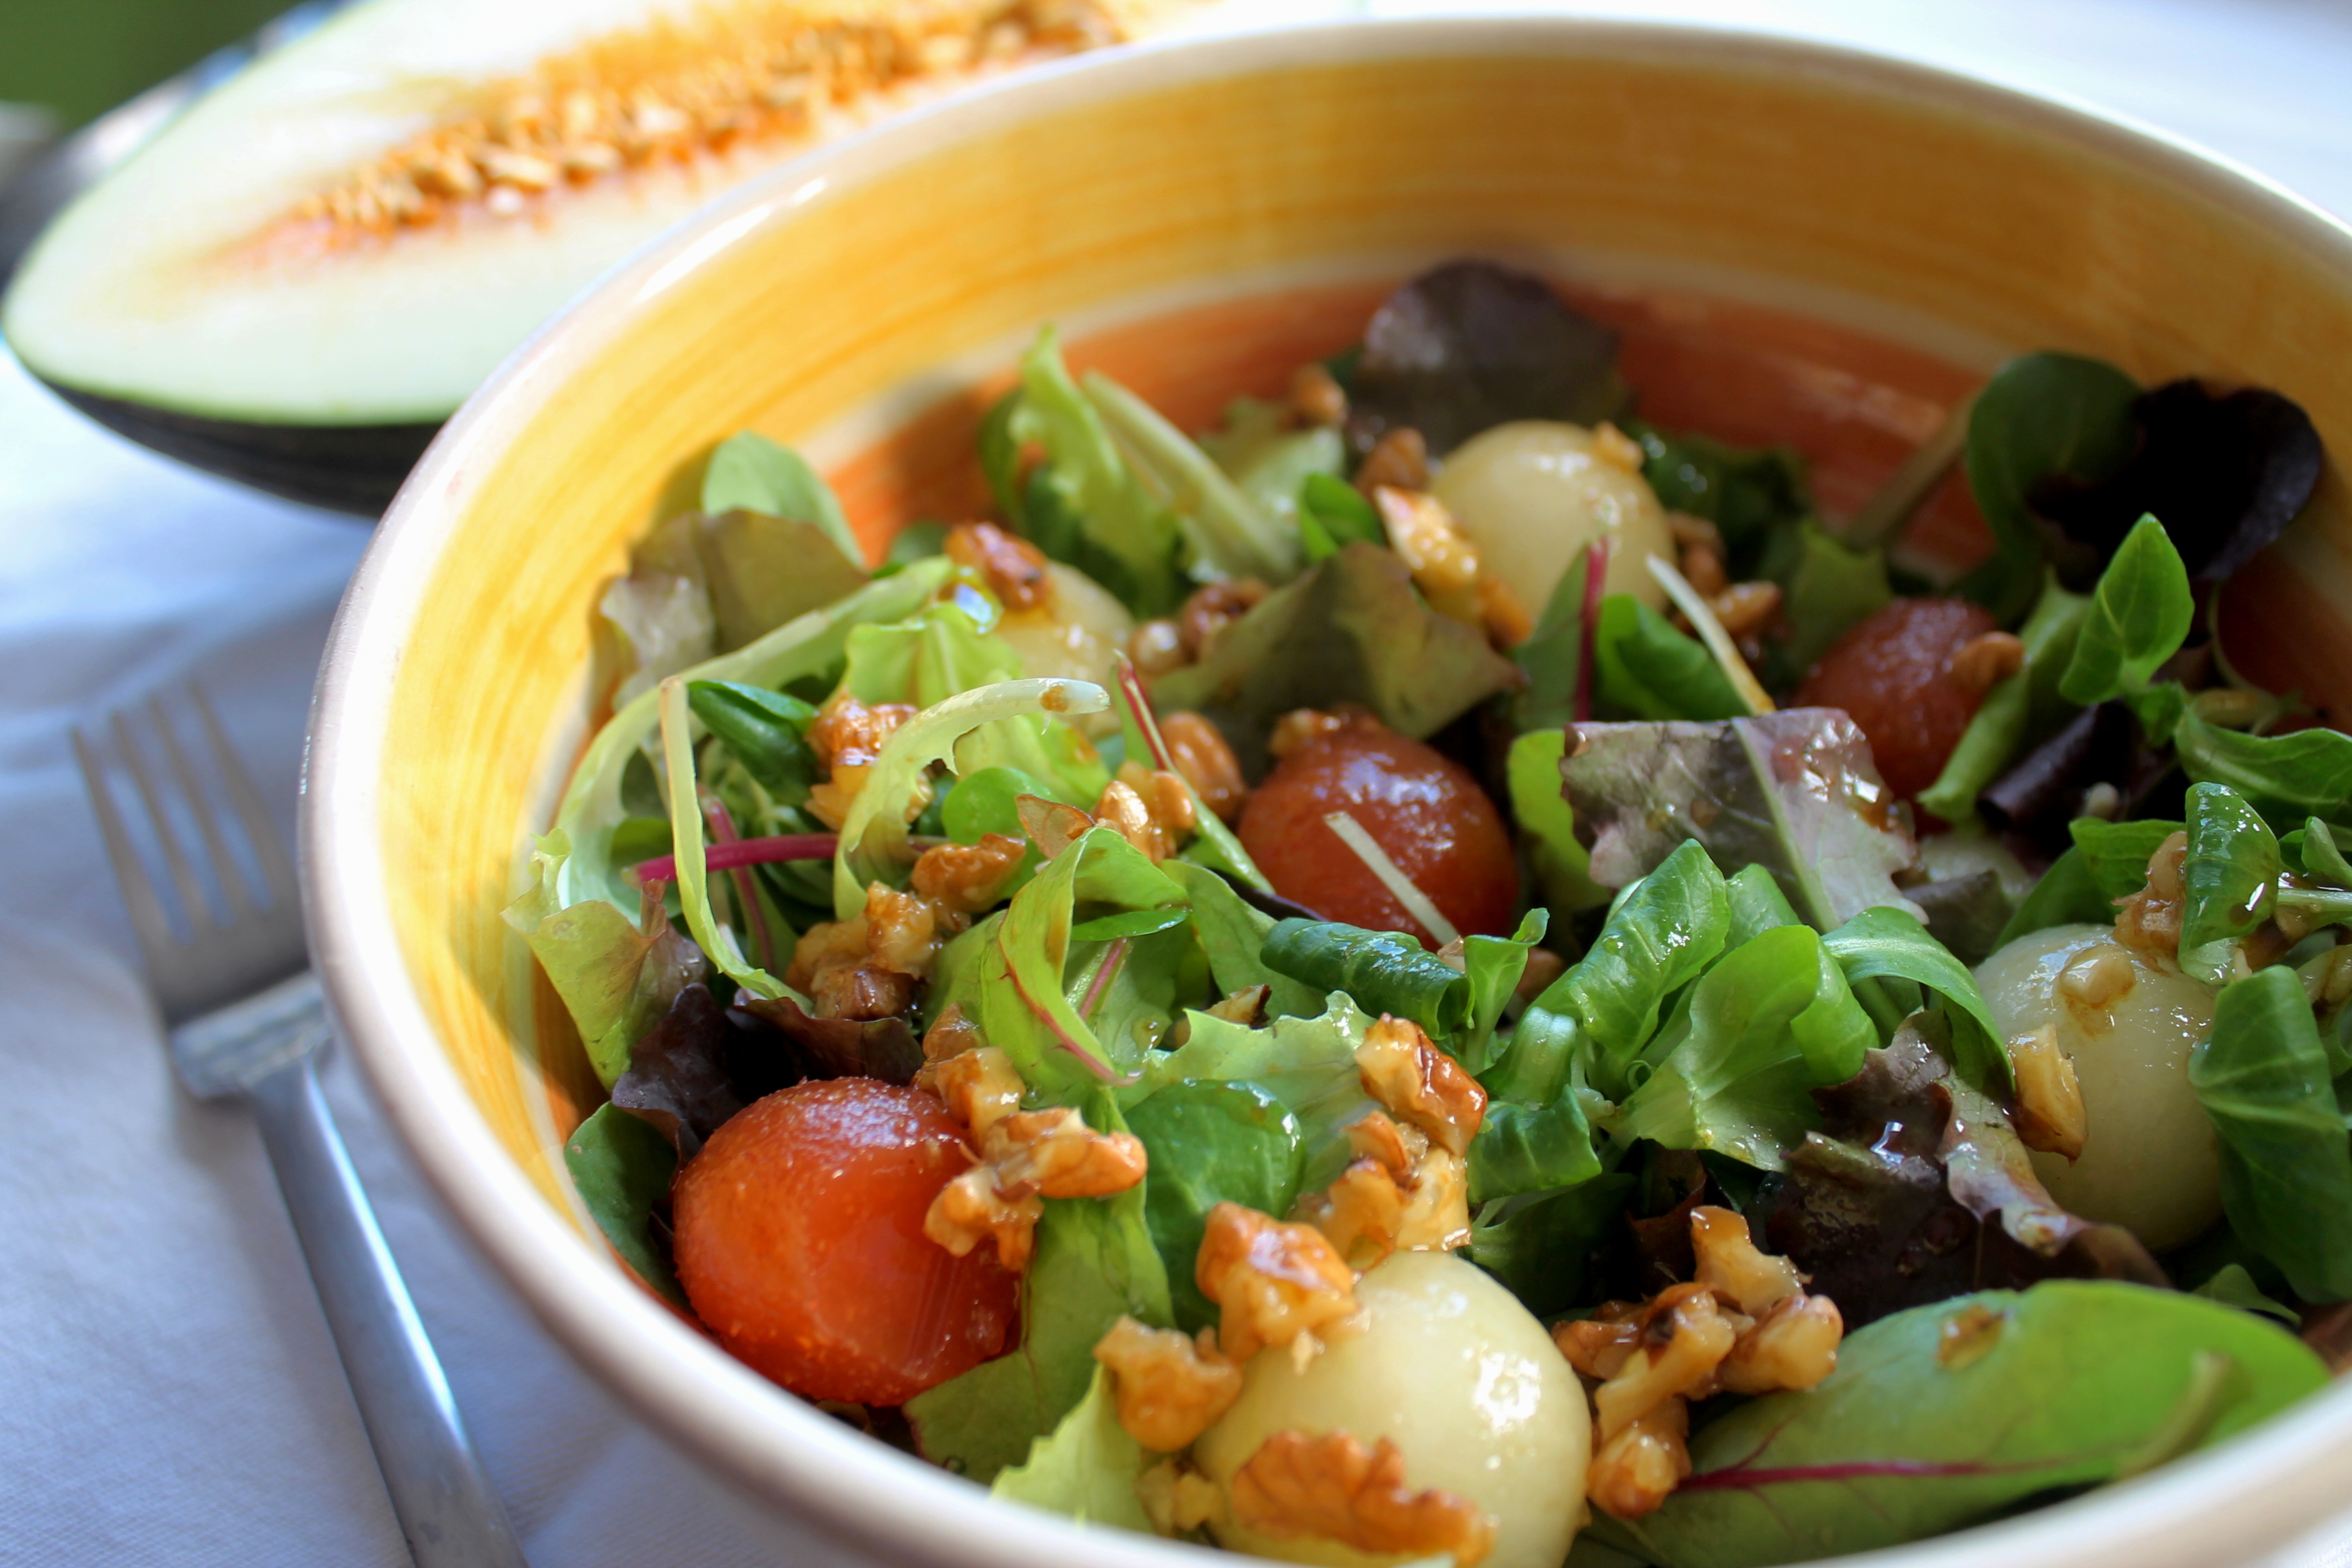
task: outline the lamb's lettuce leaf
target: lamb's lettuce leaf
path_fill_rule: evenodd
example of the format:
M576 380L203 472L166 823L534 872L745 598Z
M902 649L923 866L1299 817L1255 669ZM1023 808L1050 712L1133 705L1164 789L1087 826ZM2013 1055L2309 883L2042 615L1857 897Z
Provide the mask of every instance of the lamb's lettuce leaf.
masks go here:
M1545 1105L1491 1099L1468 1153L1469 1200L1475 1206L1514 1195L1577 1186L1601 1174L1601 1163L1594 1144L1584 1096L1574 1084Z
M2192 627L2197 605L2181 558L2154 515L2142 516L2108 563L2093 593L2059 689L2068 702L2085 707L2145 689L2158 668L2178 651Z
M1951 1040L1959 1071L1969 1081L2006 1090L2012 1081L2011 1066L2000 1032L1969 968L1925 930L1921 923L1901 910L1883 907L1867 910L1822 938L1822 944L1857 992L1869 981L1902 981L1937 994L1950 1017Z
M778 805L798 807L805 799L822 767L804 733L817 713L814 706L791 694L740 682L700 680L688 683L688 708Z
M565 1142L564 1161L580 1200L618 1256L641 1280L683 1310L688 1306L672 1267L653 1244L650 1225L655 1207L667 1202L678 1158L667 1139L648 1123L610 1104L599 1106Z
M1748 1568L1893 1547L2005 1514L2034 1499L2119 1479L2244 1430L2326 1386L2327 1373L2316 1357L2279 1327L2196 1296L2112 1281L2052 1280L2022 1292L1990 1291L1911 1309L1848 1333L1832 1375L1810 1392L1773 1394L1738 1407L1691 1437L1692 1473L1655 1513L1633 1521L1596 1521L1596 1533L1655 1563Z
M2179 947L2181 969L2213 986L2225 984L2233 972L2238 942L2270 919L2283 863L2279 842L2264 821L2242 797L2221 784L2197 784L2186 795L2188 847L2182 868L2183 902Z
M1969 488L1997 542L1996 556L1961 583L1962 591L1988 605L2005 624L2025 612L2041 578L2048 544L2031 500L2050 480L2094 482L2118 470L2131 456L2138 436L2133 410L2141 389L2133 378L2105 362L2053 352L2028 353L2005 364L1978 395L1970 412L1965 461Z
M1470 1023L1474 990L1468 977L1423 949L1418 940L1405 933L1374 931L1341 923L1291 918L1277 922L1268 933L1261 955L1265 963L1314 991L1347 993L1370 1015L1387 1014L1415 1022L1436 1041L1448 1041Z
M1589 724L1578 726L1579 745L1561 764L1565 792L1582 830L1592 833L1591 875L1601 886L1621 888L1649 871L1684 842L1697 841L1723 867L1765 866L1801 918L1820 929L1832 929L1867 908L1884 905L1918 913L1890 879L1914 860L1914 845L1874 769L1866 739L1844 714L1834 710L1798 709L1712 723Z
M1628 595L1610 595L1601 599L1594 640L1595 695L1599 708L1638 720L1726 720L1748 716L1751 708L1703 643L1678 631L1661 616Z
M2224 987L2217 999L2211 1034L2190 1056L2189 1083L2218 1133L2221 1154L2223 1209L2237 1236L2279 1268L2297 1294L2311 1302L2352 1300L2352 1147L2329 1070L2329 1058L2298 976L2283 964L2260 970Z
M1325 994L1265 963L1261 952L1276 921L1246 903L1219 872L1179 859L1163 862L1159 869L1181 889L1191 905L1194 926L1218 991L1226 996L1261 984L1269 987L1265 1011L1268 1016L1311 1016L1323 1011Z
M2059 691L2059 683L2071 664L2090 600L2060 587L2054 572L2047 572L2041 594L2018 632L2024 652L2024 666L1988 691L1935 783L1917 797L1920 806L1950 823L1972 820L1979 794L2001 776L2028 746L2048 737L2074 710Z
M2300 826L2311 815L2339 822L2352 816L2352 737L2331 729L2313 728L2267 737L2229 730L2207 722L2191 709L2180 718L2174 738L2181 764L2192 782L2225 784L2245 798L2282 829Z
M1771 874L1761 866L1748 865L1726 880L1729 921L1724 944L1727 949L1741 946L1764 931L1777 927L1802 923Z
M1672 434L1636 419L1623 426L1643 449L1643 476L1666 509L1701 517L1716 524L1724 540L1735 575L1744 578L1758 573L1769 544L1814 517L1801 458L1788 447L1742 448L1694 433Z
M674 677L658 688L657 696L678 901L689 931L709 962L740 987L761 998L773 999L788 994L786 984L744 952L736 930L719 921L710 902L701 796L698 784L686 683Z
M1324 1012L1312 1017L1278 1017L1267 1027L1254 1029L1200 1012L1187 1014L1185 1043L1173 1051L1154 1052L1146 1061L1139 1083L1116 1090L1122 1102L1133 1106L1170 1086L1189 1082L1244 1082L1273 1093L1298 1121L1303 1155L1297 1190L1309 1192L1329 1184L1353 1157L1344 1133L1347 1126L1375 1108L1363 1089L1355 1054L1371 1021L1344 994L1333 993Z
M1845 631L1894 599L1883 549L1854 550L1808 517L1795 530L1784 552L1788 560L1766 563L1784 592L1782 618L1790 628L1790 636L1776 647L1780 667L1795 674L1809 669Z
M1637 1182L1631 1174L1606 1173L1559 1191L1528 1193L1486 1204L1475 1215L1468 1256L1518 1297L1530 1312L1548 1318L1591 1298L1586 1287L1591 1263L1622 1226Z
M1362 494L1333 473L1309 472L1301 482L1294 511L1307 563L1311 565L1336 552L1346 544L1359 542L1384 547L1386 532L1375 508Z
M1496 1027L1525 972L1531 950L1544 938L1549 920L1544 910L1528 910L1510 938L1472 933L1464 939L1463 973L1468 984L1468 1016L1464 1026L1445 1046L1474 1076L1487 1067Z

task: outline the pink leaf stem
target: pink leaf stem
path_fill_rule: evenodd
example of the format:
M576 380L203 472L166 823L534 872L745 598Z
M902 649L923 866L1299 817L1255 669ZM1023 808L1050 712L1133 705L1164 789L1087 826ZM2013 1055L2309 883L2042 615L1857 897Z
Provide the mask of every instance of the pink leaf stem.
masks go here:
M833 859L838 849L838 836L834 834L800 834L742 839L709 846L706 853L707 869L716 871L761 864ZM631 870L640 883L676 880L676 857L663 856L637 863Z

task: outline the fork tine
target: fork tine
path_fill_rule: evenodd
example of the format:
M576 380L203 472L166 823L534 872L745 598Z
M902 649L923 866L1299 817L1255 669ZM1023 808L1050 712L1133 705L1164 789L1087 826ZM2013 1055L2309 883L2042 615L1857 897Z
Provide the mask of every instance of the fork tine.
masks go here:
M175 944L165 914L122 822L96 752L86 733L77 726L71 732L71 741L134 931L152 970L166 965Z
M295 868L259 791L229 742L202 685L192 682L189 689L230 795L262 871L272 906L279 910L293 908L298 901Z
M125 712L119 710L110 716L118 744L144 806L183 905L184 916L192 935L202 936L213 927L212 914L194 868L185 855L137 746ZM200 813L201 802L193 804Z
M228 907L231 921L253 913L256 909L245 875L232 857L215 812L207 807L205 793L176 735L160 696L150 696L149 706L152 721L162 741L169 766L194 811L197 825Z

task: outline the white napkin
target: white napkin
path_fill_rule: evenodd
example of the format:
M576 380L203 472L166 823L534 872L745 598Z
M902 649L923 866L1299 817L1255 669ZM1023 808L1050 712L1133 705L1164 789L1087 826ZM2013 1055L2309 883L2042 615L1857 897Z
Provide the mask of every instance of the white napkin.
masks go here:
M334 601L367 539L363 528L198 477L118 441L56 404L0 354L0 1060L7 1069L0 1199L12 1221L0 1264L0 1343L8 1347L8 1397L0 1400L0 1561L286 1566L407 1561L264 1157L242 1111L191 1102L172 1084L128 930L64 738L68 726L192 675L205 681L241 752L289 826L312 670ZM2352 211L2352 121L2341 110L2352 67L2352 14L2294 0L1984 0L1969 6L1900 0L1682 0L1580 10L1740 21L1845 39L2100 100L2250 162L2340 211ZM396 1146L347 1060L328 1066L328 1092L477 1438L538 1568L840 1562L815 1543L778 1552L710 1483L623 1414L544 1337L475 1256ZM1259 15L1492 9L1486 6L1266 0ZM2294 1563L2352 1564L2352 1534L2315 1536Z

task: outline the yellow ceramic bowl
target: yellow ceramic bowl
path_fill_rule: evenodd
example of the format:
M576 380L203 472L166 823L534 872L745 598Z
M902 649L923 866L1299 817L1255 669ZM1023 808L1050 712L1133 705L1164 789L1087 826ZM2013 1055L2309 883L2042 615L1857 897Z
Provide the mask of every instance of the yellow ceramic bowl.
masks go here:
M1205 423L1223 395L1349 341L1383 286L1436 258L1483 252L1544 268L1614 318L1696 422L1713 385L1763 376L1789 429L1838 437L1821 479L1831 505L1859 498L1971 381L2012 351L2053 345L2109 357L2149 382L2192 373L2278 386L2308 409L2335 453L2352 449L2352 235L2318 213L2213 159L2077 111L1915 68L1800 43L1652 26L1519 21L1346 26L1110 55L898 122L737 192L619 269L520 354L453 421L401 493L341 611L319 694L305 823L306 883L316 953L350 1038L430 1176L488 1256L586 1366L790 1531L812 1526L900 1561L1017 1565L1165 1563L1193 1549L1095 1531L1011 1506L853 1432L743 1369L623 1274L569 1193L559 1143L597 1097L569 1022L499 914L593 718L591 609L635 535L668 510L712 443L748 426L803 447L834 473L869 545L910 512L949 510L975 498L969 437L986 388L1044 319L1186 423ZM2340 1388L2221 1450L2061 1508L1895 1554L1906 1563L2180 1564L2242 1560L2352 1500L2352 1387ZM2231 621L2240 659L2309 693L2352 698L2352 505L2333 466L2311 513L2242 581L2263 612Z

